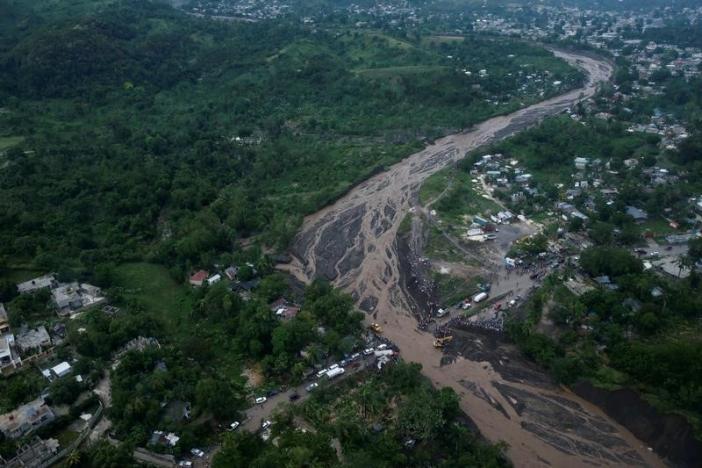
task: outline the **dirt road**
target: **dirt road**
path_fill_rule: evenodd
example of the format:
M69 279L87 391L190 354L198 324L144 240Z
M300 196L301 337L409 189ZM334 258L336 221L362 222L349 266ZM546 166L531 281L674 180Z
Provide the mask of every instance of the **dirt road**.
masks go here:
M494 441L504 440L509 446L508 454L516 466L659 466L663 463L627 431L605 416L601 411L567 391L552 385L544 386L541 377L530 378L535 373L525 373L523 379L503 378L500 367L478 358L460 356L450 364L441 365L443 355L432 347L432 335L419 331L413 314L418 308L403 279L403 258L411 253L398 248L397 235L401 221L416 203L417 193L422 182L433 173L464 157L467 152L488 143L511 135L537 123L544 117L558 113L595 93L598 84L608 80L612 74L612 66L604 61L573 53L554 52L560 57L585 70L590 75L584 87L507 115L488 120L463 133L447 136L358 186L334 204L306 218L293 247L293 262L283 268L305 282L317 277L332 281L352 295L360 307L382 323L388 338L398 345L404 360L422 363L424 374L438 386L450 386L459 393L463 410L475 421L483 435Z

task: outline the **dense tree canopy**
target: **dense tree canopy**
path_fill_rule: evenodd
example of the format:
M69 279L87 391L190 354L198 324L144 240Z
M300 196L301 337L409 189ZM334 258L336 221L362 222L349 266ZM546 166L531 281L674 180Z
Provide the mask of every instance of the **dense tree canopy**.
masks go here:
M190 17L159 2L126 1L76 2L70 6L44 5L36 12L20 1L13 16L34 18L35 26L8 32L0 49L0 139L15 142L6 153L0 176L0 220L4 227L0 253L15 261L32 261L42 269L93 269L104 262L151 258L185 272L190 264L203 262L231 249L238 239L258 234L266 244L286 246L303 216L336 198L352 185L420 147L421 142L538 98L536 88L521 96L518 91L526 74L548 72L572 86L582 75L542 49L506 39L469 36L463 41L440 43L384 31L348 29L334 25L312 28L287 19L255 23L214 21ZM490 70L490 80L463 73L462 68Z

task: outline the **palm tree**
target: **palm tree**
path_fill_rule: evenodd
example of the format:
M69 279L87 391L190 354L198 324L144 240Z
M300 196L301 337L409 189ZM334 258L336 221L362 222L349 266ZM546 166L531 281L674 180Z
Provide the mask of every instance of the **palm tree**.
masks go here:
M77 450L72 450L66 459L66 465L69 467L75 467L79 465L81 461L82 453Z
M678 278L680 278L682 273L682 269L685 268L691 267L692 264L691 259L688 255L682 254L676 259L676 263L679 269L678 275Z

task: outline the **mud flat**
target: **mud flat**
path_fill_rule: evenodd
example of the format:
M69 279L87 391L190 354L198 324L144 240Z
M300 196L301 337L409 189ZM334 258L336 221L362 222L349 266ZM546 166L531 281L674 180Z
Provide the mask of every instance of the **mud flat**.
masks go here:
M645 441L657 452L663 454L677 466L693 468L702 466L702 443L695 438L692 427L682 416L671 414L663 414L658 410L642 399L638 393L630 389L608 390L594 387L589 382L581 382L573 385L573 391L580 396L592 402L602 408L612 418L629 429L639 438Z
M472 353L464 350L447 359L433 347L433 336L418 329L416 318L431 299L422 289L423 285L408 266L418 260L413 252L413 237L403 246L397 239L400 223L416 204L416 194L423 181L437 171L463 158L467 152L537 124L544 117L556 114L593 95L599 83L609 80L613 66L604 60L572 52L553 51L556 55L583 69L588 75L586 86L510 114L490 119L465 132L445 137L362 183L331 205L306 218L292 250L293 262L280 267L306 283L317 277L326 278L352 295L358 305L383 326L385 335L398 346L405 360L422 364L424 373L435 385L452 387L461 396L461 407L488 440L508 443L508 455L515 465L528 467L543 466L565 467L588 466L664 466L661 459L628 431L595 406L556 385L512 350L509 366L499 364L503 344L487 341L476 342L468 330L465 342L480 344Z

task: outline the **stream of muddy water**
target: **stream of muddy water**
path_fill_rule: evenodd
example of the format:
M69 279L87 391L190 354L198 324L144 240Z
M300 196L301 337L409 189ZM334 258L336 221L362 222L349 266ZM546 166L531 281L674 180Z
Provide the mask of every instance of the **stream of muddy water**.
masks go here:
M437 171L463 158L468 151L514 134L541 121L544 117L557 114L594 94L599 84L610 79L613 71L611 64L601 59L573 52L554 51L555 55L584 70L588 77L583 87L504 116L492 118L462 133L447 136L357 186L335 203L306 218L292 248L293 262L280 267L305 282L322 277L351 294L360 308L367 312L369 320L383 323L384 334L398 346L404 360L423 364L423 372L435 385L452 387L461 397L461 408L470 416L487 439L508 443L507 455L516 466L532 467L539 466L571 467L580 466L664 466L663 461L650 451L628 431L606 416L602 411L565 389L555 385L510 347L491 338L466 331L461 349L455 349L453 358L447 361L442 352L433 348L433 335L417 329L416 313L418 306L403 269L407 257L412 255L412 242L400 249L397 239L399 225L416 202L416 195L423 181Z

